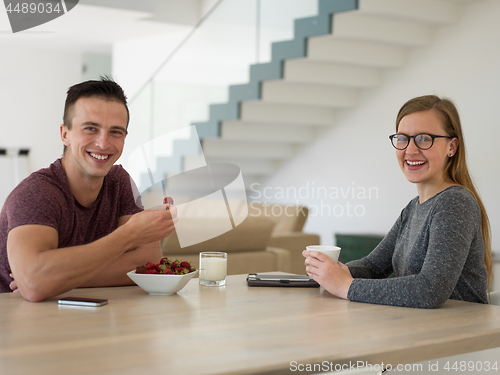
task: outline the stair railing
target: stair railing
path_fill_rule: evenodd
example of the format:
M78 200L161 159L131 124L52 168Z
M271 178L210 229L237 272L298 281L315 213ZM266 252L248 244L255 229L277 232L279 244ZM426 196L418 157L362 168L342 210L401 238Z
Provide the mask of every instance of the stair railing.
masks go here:
M260 95L259 78L252 83L251 75L275 78L281 78L280 62L272 64L276 41L293 40L297 31L297 19L317 17L322 0L240 0L218 0L162 63L129 102L131 117L130 132L122 161L142 191L154 182L184 171L184 155L201 155L200 139L220 136L220 126L214 118L218 118L221 111L224 118L237 118L240 100L259 99ZM143 155L137 161L131 155ZM314 28L317 20L309 22ZM274 71L269 74L269 67Z

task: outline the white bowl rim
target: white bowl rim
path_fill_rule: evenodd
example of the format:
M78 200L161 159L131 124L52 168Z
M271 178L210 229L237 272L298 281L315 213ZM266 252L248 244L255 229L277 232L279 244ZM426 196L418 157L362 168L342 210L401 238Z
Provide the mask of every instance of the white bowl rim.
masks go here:
M153 276L185 276L193 274L194 275L199 271L198 269L192 272L190 272L186 274L180 274L182 275L176 274L158 274L160 273L154 274L150 274L136 273L136 269L135 269L128 272L127 271L127 275L132 274L142 275Z

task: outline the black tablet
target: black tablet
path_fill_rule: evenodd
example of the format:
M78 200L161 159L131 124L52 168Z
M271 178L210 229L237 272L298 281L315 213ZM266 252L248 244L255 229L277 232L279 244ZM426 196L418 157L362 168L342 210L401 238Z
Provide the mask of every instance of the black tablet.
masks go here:
M319 287L320 285L313 279L306 275L297 275L275 274L249 274L247 278L248 286L275 287Z

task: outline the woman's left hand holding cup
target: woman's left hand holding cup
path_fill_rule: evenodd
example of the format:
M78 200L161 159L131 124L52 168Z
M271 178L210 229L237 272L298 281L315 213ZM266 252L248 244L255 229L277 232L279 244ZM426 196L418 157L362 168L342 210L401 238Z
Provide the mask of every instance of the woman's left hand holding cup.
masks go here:
M349 288L353 280L353 278L347 266L340 262L335 261L322 252L311 250L304 250L302 254L306 258L305 262L307 274L316 281L330 293L340 298L347 299Z

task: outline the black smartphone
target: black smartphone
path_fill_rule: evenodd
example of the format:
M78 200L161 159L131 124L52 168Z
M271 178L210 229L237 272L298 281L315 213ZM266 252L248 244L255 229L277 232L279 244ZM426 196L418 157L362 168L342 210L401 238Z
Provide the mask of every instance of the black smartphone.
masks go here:
M58 300L58 304L63 305L89 306L92 307L102 306L108 304L108 300L106 299L99 299L83 297L66 297Z

